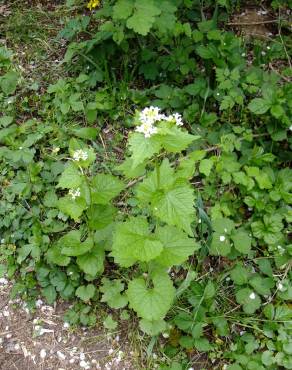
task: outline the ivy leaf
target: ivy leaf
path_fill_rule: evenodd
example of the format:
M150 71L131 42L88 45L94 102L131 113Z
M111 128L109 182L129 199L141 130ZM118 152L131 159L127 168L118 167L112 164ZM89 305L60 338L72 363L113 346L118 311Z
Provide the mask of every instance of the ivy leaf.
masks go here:
M154 320L152 321L144 319L141 319L139 325L142 331L151 336L155 336L157 335L165 330L167 326L165 321L163 320Z
M161 9L155 6L154 2L151 0L136 0L134 8L134 12L132 16L127 20L127 27L144 36L149 32L155 20L155 17L161 13Z
M133 279L128 286L127 294L131 308L135 310L140 317L150 321L163 319L170 308L175 295L175 290L171 280L167 274L161 273L154 275L152 279L153 287L147 287L144 278L139 278Z
M125 307L127 305L128 301L127 297L121 293L124 289L124 285L121 281L117 279L112 281L106 278L102 278L102 284L104 284L100 287L100 291L103 293L101 300L101 302L106 302L111 308L118 309Z
M251 239L246 231L236 231L236 233L231 236L232 240L234 244L235 249L244 254L250 253L249 252L251 248Z
M78 256L83 254L89 251L93 246L93 240L92 238L88 238L83 242L80 241L81 237L81 234L79 230L72 230L64 236L59 239L57 244L61 246L61 252L63 255L70 256Z
M93 284L89 284L86 286L79 286L76 290L75 295L85 302L87 302L95 296L96 290L95 286Z
M60 177L59 181L57 185L57 188L62 188L73 189L78 188L81 184L83 179L79 170L74 163L73 164L72 162L68 164Z
M271 106L271 102L262 98L255 98L249 103L248 107L251 112L255 114L263 114L267 112L270 108Z
M97 274L101 274L103 272L104 268L104 251L101 247L97 245L91 251L81 255L77 257L77 263L81 270L87 274L91 275L93 277L97 276ZM86 242L82 243L83 244Z
M143 134L134 132L129 138L128 143L130 150L132 154L131 158L132 160L132 167L135 168L139 165L143 163L145 159L149 159L155 154L159 152L161 148L161 143L157 139L157 135L154 135L149 138L145 138Z
M155 235L150 232L148 223L145 218L140 216L141 217L134 217L130 218L125 222L118 224L115 231L111 255L114 257L116 263L118 263L124 267L128 267L132 265L137 261L143 261L147 262L157 257L161 252L163 248L162 243L157 239Z
M186 261L186 260L194 251L199 249L200 247L195 241L194 239L188 237L188 235L183 232L175 227L169 226L166 226L157 228L156 234L163 245L163 249L160 255L155 260L160 264L167 267L174 265L179 265Z
M124 187L124 183L118 179L114 176L107 174L98 174L92 179L91 186L91 192L92 202L98 204L104 204L104 205L108 204L110 200L114 198L122 191Z
M244 288L239 290L236 294L236 299L239 304L243 305L243 309L245 313L249 314L253 314L261 305L261 300L258 295L255 294L251 289L247 288ZM254 296L254 299L250 298Z

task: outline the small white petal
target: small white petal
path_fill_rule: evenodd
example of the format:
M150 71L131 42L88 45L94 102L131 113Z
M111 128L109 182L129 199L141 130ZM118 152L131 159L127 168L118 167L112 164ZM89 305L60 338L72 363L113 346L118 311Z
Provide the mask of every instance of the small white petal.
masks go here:
M256 297L255 293L253 291L249 296L250 299L254 300Z
M224 242L226 238L225 237L224 235L221 235L219 238L221 242Z

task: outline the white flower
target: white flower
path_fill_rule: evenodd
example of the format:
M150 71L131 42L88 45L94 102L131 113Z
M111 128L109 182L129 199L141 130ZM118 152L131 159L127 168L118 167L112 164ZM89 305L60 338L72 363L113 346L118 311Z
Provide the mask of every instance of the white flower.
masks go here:
M253 291L249 296L250 299L254 300L256 297L255 293Z
M220 241L223 242L225 241L225 236L223 235L222 234L219 238Z
M81 149L77 150L73 153L73 160L77 161L84 160L84 161L88 159L88 153L85 151Z
M283 291L281 292L285 291L285 288L281 282L278 282L277 285L278 290Z
M157 133L157 128L153 126L153 124L149 122L145 122L136 128L136 131L144 134L145 138L149 138L152 135L156 133Z
M0 243L1 241L1 244L3 244L5 243L5 239L3 239L5 238L1 239Z
M43 360L45 358L47 354L45 349L42 349L40 352L40 356Z
M150 124L151 125L155 123L156 121L160 121L161 120L161 116L159 112L161 110L157 107L150 106L145 108L140 112L139 119L142 123Z
M182 116L178 113L176 113L172 116L174 116L174 119L177 126L182 126L183 124L182 120Z
M74 200L81 195L80 190L80 188L75 189L77 190L70 189L68 194L71 196L72 200Z
M163 338L169 338L169 334L168 333L164 333L162 334Z

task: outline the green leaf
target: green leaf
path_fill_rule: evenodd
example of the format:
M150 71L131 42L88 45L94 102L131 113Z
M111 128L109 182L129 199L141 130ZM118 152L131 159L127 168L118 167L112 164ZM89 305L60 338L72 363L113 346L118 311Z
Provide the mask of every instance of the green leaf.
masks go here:
M194 239L188 237L188 235L183 232L175 227L169 226L165 226L157 228L156 234L159 239L163 245L163 249L160 255L156 258L156 262L164 266L169 267L173 265L179 265L183 263L194 251L199 249L200 247L195 241Z
M79 256L87 252L92 249L93 245L93 240L92 238L88 238L83 242L80 241L81 237L81 234L79 230L73 230L68 233L59 239L57 243L61 248L61 252L63 255L70 256Z
M200 162L199 169L200 173L203 173L205 176L209 176L214 163L212 160L208 159L204 159Z
M257 274L257 275L252 277L249 281L249 283L255 290L255 291L261 295L269 295L271 294L271 290L275 285L273 278L267 277L264 278Z
M91 230L99 230L103 229L112 223L117 212L116 208L110 205L105 205L95 204L97 205L92 205L87 211L88 223Z
M46 299L48 304L52 304L56 301L57 295L56 291L54 287L55 286L50 285L46 287L41 289L42 294Z
M268 101L262 98L255 98L249 103L248 107L251 112L255 114L263 114L267 112L270 108L271 107L271 103Z
M103 322L104 327L109 330L115 330L118 326L117 320L116 322L112 317L112 315L108 315L104 321Z
M150 232L147 220L143 216L131 217L125 222L118 224L115 231L114 236L111 255L114 257L116 263L118 263L124 267L128 267L132 265L137 261L143 261L147 262L157 257L161 252L163 248L162 243L157 239L156 235Z
M139 323L139 325L142 331L151 336L155 336L164 331L167 327L166 322L163 320L154 320L152 321L144 319L141 319Z
M157 138L157 135L153 135L149 138L145 138L143 134L134 132L136 133L131 133L128 143L131 152L132 166L134 168L143 163L145 159L149 159L155 154L159 152L161 148L161 144Z
M10 95L14 93L16 89L19 76L17 72L13 71L10 71L8 72L2 76L0 76L0 86L5 95Z
M187 132L176 126L172 125L171 127L167 127L163 126L159 131L159 134L155 135L157 139L161 144L162 147L169 152L178 153L186 149L193 141L198 139L200 137L192 135Z
M136 0L134 8L134 12L132 16L127 20L127 27L144 36L149 32L155 20L155 17L161 13L161 8L156 7L153 0Z
M216 218L216 219L212 221L212 229L218 233L225 234L230 234L232 230L233 230L235 226L233 221L227 218Z
M126 19L132 14L134 7L134 1L132 0L118 0L114 6L113 9L113 19Z
M140 317L150 321L163 319L170 308L175 295L175 290L171 280L167 274L162 273L158 274L155 274L152 279L152 287L147 287L145 280L142 278L136 278L129 282L127 293L131 308L135 310Z
M59 180L57 187L60 188L74 189L78 188L81 184L83 180L82 176L79 170L75 164L71 162L66 166L66 167L64 171L60 177Z
M231 237L231 238L233 241L235 249L244 254L250 253L249 252L251 248L251 238L246 231L239 231L237 230Z
M87 207L86 202L84 199L79 197L74 200L69 196L65 196L65 197L60 198L57 203L57 205L61 212L69 216L76 221L79 219L83 212Z
M197 350L201 352L207 352L213 349L213 347L209 342L207 338L199 338L194 340L194 345Z
M227 256L230 252L231 251L231 247L230 242L228 238L225 234L216 232L214 233L213 234L212 241L210 247L210 254L213 255Z
M250 274L248 270L244 267L241 265L239 264L235 266L235 267L231 272L230 274L231 278L235 284L239 285L243 285L248 283L248 281Z
M105 259L104 250L99 246L95 246L91 251L81 255L77 257L77 263L81 270L87 274L91 275L93 277L97 276L97 274L101 274L103 272L104 268L104 257ZM86 242L82 243L83 244Z
M182 186L178 185L162 193L157 193L152 201L152 206L153 214L160 219L170 225L176 226L181 229L185 231L190 235L194 235L190 224L195 221L195 214L194 205L195 201L194 192L190 186L186 185Z
M82 138L82 139L93 140L97 137L98 131L98 129L97 128L89 127L86 127L82 128L74 129L73 132L76 136Z
M61 266L67 266L70 262L71 258L67 256L62 255L61 252L61 248L58 244L49 248L47 252L47 259L49 263L52 263Z
M91 186L91 194L92 202L98 204L102 204L106 205L122 191L124 187L124 183L116 177L108 174L98 174L92 179Z
M95 286L92 284L88 284L87 286L83 285L84 286L79 286L76 290L75 295L85 302L87 302L95 296L96 290Z
M121 280L116 279L114 280L110 280L106 278L102 278L102 285L99 290L103 293L101 300L101 302L106 302L111 308L118 309L125 307L127 305L128 301L127 297L123 294L120 293L124 290L124 285L121 281Z
M253 314L261 305L261 300L258 295L254 293L251 289L247 288L244 288L239 290L236 294L236 299L239 304L243 305L243 309L245 313L249 314Z

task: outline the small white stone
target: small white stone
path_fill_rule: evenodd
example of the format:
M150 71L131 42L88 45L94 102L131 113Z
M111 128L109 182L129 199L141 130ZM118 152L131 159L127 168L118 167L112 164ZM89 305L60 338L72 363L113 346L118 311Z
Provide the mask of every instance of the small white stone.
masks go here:
M71 325L67 322L65 322L63 326L65 329L69 328L70 326Z
M40 352L40 356L43 360L45 358L47 354L45 349L42 349Z
M249 296L250 299L254 300L256 297L255 293L253 291Z
M65 360L66 359L66 355L59 351L57 351L57 355L60 360Z
M223 235L222 234L219 238L221 242L224 242L225 240L225 236Z
M115 351L111 348L109 351L108 351L109 356L110 355Z
M163 338L169 338L169 334L168 333L164 333L162 334Z
M17 342L14 347L15 350L19 350L20 348L20 346Z
M81 352L79 357L81 361L82 360L85 360L85 354Z

